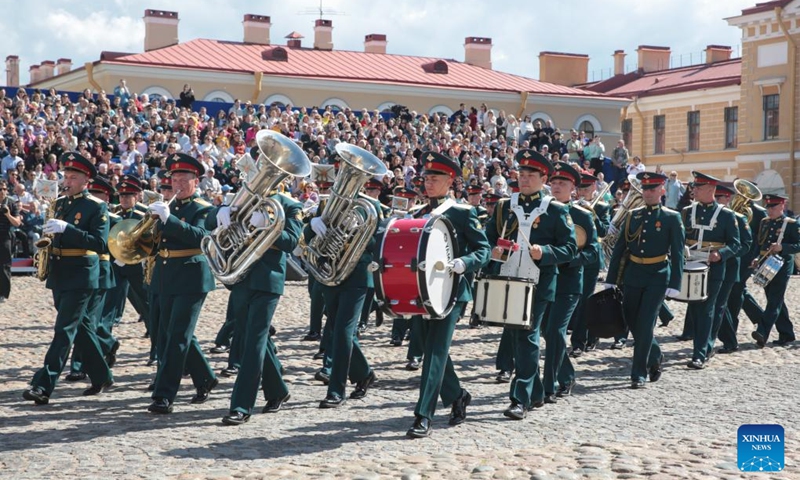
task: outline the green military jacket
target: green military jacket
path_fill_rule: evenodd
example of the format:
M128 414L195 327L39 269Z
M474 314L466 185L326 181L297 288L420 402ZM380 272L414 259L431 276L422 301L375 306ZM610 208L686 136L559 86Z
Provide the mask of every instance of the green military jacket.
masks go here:
M490 217L486 208L480 205L473 207L476 211L477 217L478 219L485 228L486 224Z
M781 244L783 250L777 254L784 260L784 264L781 270L781 274L789 275L794 269L794 255L800 252L800 232L798 227L798 223L795 219L790 218L787 224ZM761 221L757 241L760 251L762 255L772 244L777 242L785 216L783 215L777 219L773 220L766 217Z
M573 221L575 228L581 227L586 235L586 243L584 247L578 250L576 257L568 263L558 265L556 295L583 294L583 283L584 267L598 264L599 256L599 244L593 215L590 211L572 203L569 206L569 214Z
M245 286L252 290L267 292L283 296L286 273L286 254L292 252L297 245L303 230L303 217L302 204L291 197L282 193L271 192L270 198L276 200L282 207L285 219L284 227L280 235L260 259L252 266L245 279L231 287L234 289L240 286ZM208 231L213 231L217 226L216 214L219 208L214 208L206 217L205 226Z
M557 265L571 262L577 255L577 244L573 226L573 221L569 214L568 207L562 203L552 200L549 205L546 212L538 218L526 234L531 244L542 245L543 257L534 263L541 269L535 299L542 301L554 301L556 292ZM486 235L491 246L495 246L503 233L505 225L505 233L502 238L516 241L517 237L518 221L515 214L511 211L511 199L504 198L499 201L492 217L487 224ZM530 213L541 204L543 192L538 192L528 196L520 194L519 202L526 214ZM490 262L487 273L499 273L501 264L497 262ZM526 244L520 248L530 248Z
M741 245L737 223L733 211L724 207L718 215L715 228L704 233L703 242L711 242L725 245L720 247L711 247L721 255L721 261L711 263L708 277L710 281L721 281L725 280L726 265L727 261L740 253ZM715 201L708 204L696 202L696 224L708 226L719 204ZM691 213L693 203L682 210L683 223L686 230L686 240L689 245L689 240L697 240L699 235L699 229L692 229Z
M608 233L611 217L610 218L611 206L607 203L600 201L594 205L593 212L594 223L598 239L605 237ZM592 275L597 275L601 267L605 265L605 257L602 246L598 242L598 249L597 262L584 265L584 275L587 272Z
M685 236L680 214L659 204L651 206L646 206L631 210L626 216L615 245L606 278L607 283L637 287L650 286L662 286L680 291L684 260L684 252ZM636 263L629 256L648 259L666 256L663 261L645 264Z
M741 258L739 271L740 279L744 279L752 273L750 266L753 261L760 255L760 246L756 238L759 231L762 220L767 217L767 212L765 208L757 204L750 202L750 206L752 213L749 223L752 240L748 251L743 253Z
M199 250L201 239L208 233L205 227L205 220L208 213L212 208L211 204L201 199L198 195L194 195L183 200L176 200L172 203L166 224L157 219L155 231L157 241L156 252L172 251L197 250L196 254L185 257L166 257L160 253L156 257L150 286L157 289L160 295L175 295L195 293L206 293L215 289L215 281L205 257Z
M116 280L115 273L112 267L110 252L106 241L106 247L104 252L99 257L99 269L98 288L103 289L113 289L116 285ZM107 214L109 221L109 229L119 221L119 217L109 211Z
M69 197L62 197L56 201L55 218L67 221L65 232L54 235L52 246L54 249L75 250L86 250L91 252L85 255L68 256L53 254L50 259L50 271L45 287L55 291L63 291L99 288L99 254L107 251L107 240L109 228L107 205L85 191Z

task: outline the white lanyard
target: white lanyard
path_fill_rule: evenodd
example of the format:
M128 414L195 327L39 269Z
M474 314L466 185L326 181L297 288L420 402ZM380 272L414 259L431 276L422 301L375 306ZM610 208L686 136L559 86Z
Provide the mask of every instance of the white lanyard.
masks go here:
M695 248L700 249L702 248L703 239L705 231L710 231L715 228L717 219L719 214L723 208L723 204L718 204L716 209L710 221L709 225L701 225L696 223L696 208L699 202L693 202L691 212L691 228L699 231L697 242Z

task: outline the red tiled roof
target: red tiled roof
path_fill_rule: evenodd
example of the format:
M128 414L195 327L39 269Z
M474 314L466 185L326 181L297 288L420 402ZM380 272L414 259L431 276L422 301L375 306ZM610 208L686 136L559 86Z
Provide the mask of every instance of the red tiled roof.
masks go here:
M792 0L773 0L773 1L758 3L753 7L748 8L742 10L742 16L747 15L768 11L772 10L777 7L781 7L782 8L789 4Z
M709 64L704 64L646 73L632 72L625 75L616 76L604 81L586 85L585 89L608 95L626 97L640 97L689 91L741 84L741 59L733 59Z
M578 96L598 98L606 98L600 94L585 90L541 82L536 80L471 65L453 60L444 60L447 64L447 73L433 73L428 66L440 60L435 58L336 50L329 51L273 45L264 45L204 39L195 39L188 42L143 53L124 56L104 63L240 72L262 71L267 75L274 75L359 81L492 91L520 92L525 91L533 94ZM263 51L278 48L285 48L288 55L287 61L275 61L271 55L262 55Z

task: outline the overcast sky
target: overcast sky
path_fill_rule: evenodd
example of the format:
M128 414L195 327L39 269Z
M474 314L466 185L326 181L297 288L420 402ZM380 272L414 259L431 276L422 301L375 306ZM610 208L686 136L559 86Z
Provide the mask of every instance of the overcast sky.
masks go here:
M387 34L387 53L449 58L464 61L464 37L471 36L492 37L493 69L535 78L539 78L538 57L539 51L557 51L590 55L589 81L607 77L613 66L612 54L615 49L625 49L628 71L636 66L636 47L641 44L672 47L673 66L702 62L702 52L707 44L731 45L738 57L741 33L738 28L728 26L724 18L739 15L742 9L755 5L756 0L607 0L593 1L571 0L522 2L463 0L456 1L416 0L387 1L381 0L323 0L323 10L339 14L324 16L333 21L333 41L335 49L362 50L364 35L372 33ZM71 58L75 66L99 59L101 51L143 52L144 33L143 15L145 7L179 12L179 38L181 42L201 38L242 41L242 15L249 13L272 16L271 41L285 45L284 35L296 30L305 36L304 45L313 45L313 21L320 16L306 12L319 9L319 0L263 1L243 0L39 0L0 0L3 13L0 17L0 58L17 54L21 60L20 81L27 84L30 65L60 58Z

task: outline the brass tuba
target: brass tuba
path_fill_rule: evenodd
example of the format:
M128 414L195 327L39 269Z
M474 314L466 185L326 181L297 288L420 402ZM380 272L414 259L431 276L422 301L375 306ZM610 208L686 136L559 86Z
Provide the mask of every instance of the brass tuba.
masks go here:
M256 137L259 154L256 163L258 170L254 177L239 190L231 201L231 223L228 227L219 226L201 240L200 248L206 256L212 272L223 284L232 285L241 281L252 267L281 235L285 222L284 210L279 202L270 197L270 193L285 179L290 176L305 177L311 173L311 164L305 152L289 138L272 130L260 130ZM262 213L267 220L267 225L251 230L250 220L255 211Z
M607 234L602 240L601 244L605 263L605 268L608 268L615 245L617 241L625 219L627 215L631 210L644 206L644 201L639 180L634 176L629 176L628 179L631 187L622 204L615 213L610 223L613 228Z
M750 206L750 201L754 202L758 201L762 198L762 194L756 185L748 181L741 179L737 179L732 183L737 193L728 206L730 209L747 217L748 223L752 220L752 210Z
M156 247L155 240L155 227L157 218L148 212L141 220L126 219L119 222L110 230L108 238L108 249L115 259L129 265L140 263L152 255ZM171 206L174 203L180 190L178 190L167 205Z
M335 146L337 152L343 159L342 165L331 190L331 194L320 216L327 228L325 235L314 237L306 248L307 264L308 269L320 283L330 286L338 285L348 277L355 267L366 248L378 222L378 213L372 204L365 199L357 197L362 186L372 177L385 175L388 171L383 162L366 150L350 144L340 143Z

